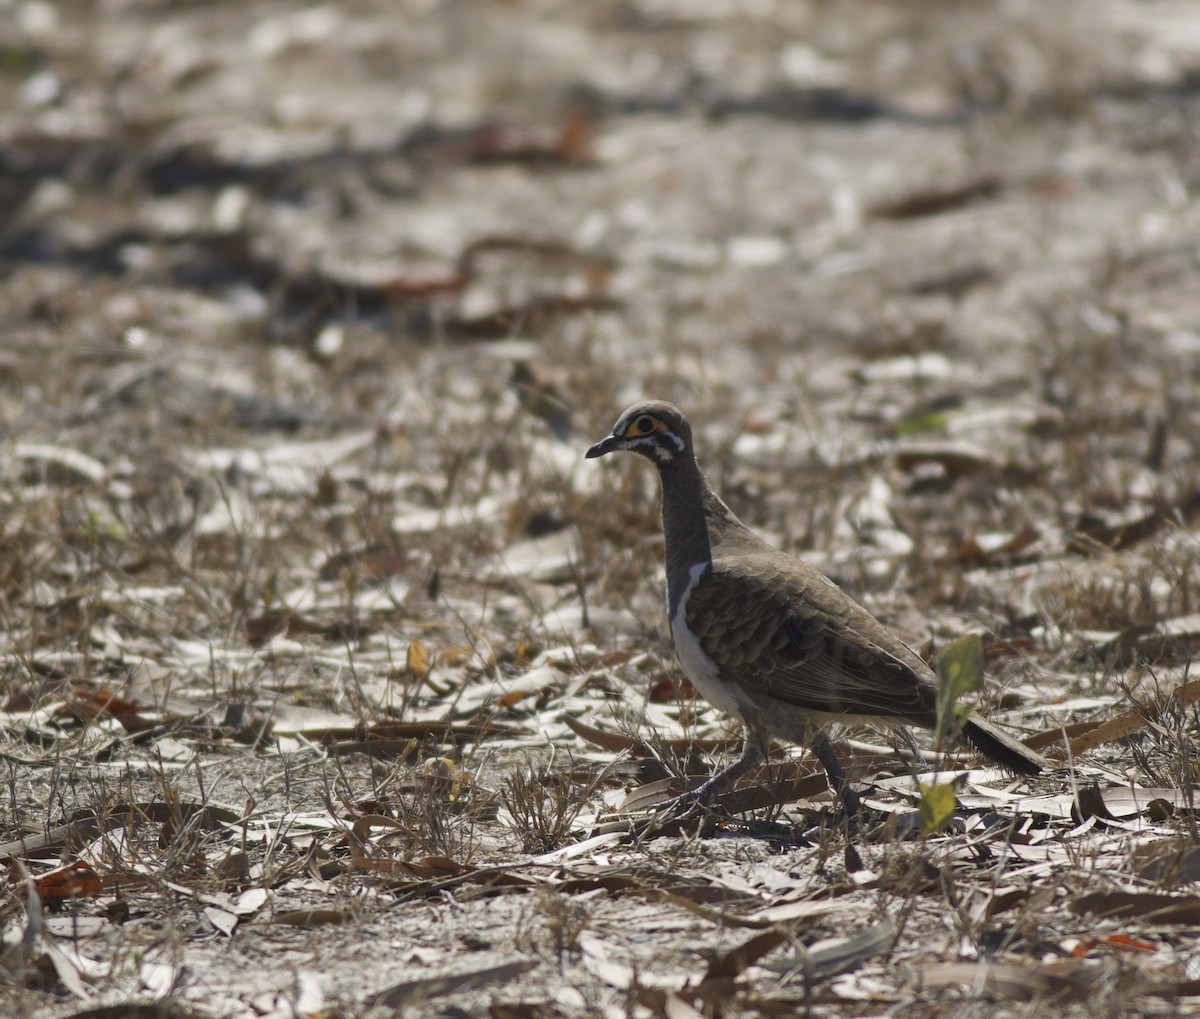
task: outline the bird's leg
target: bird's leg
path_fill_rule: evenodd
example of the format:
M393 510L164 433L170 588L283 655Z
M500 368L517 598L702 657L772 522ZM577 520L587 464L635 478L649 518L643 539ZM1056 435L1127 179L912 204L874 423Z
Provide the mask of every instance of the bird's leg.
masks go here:
M700 800L704 801L733 783L748 771L763 761L764 754L759 743L749 736L744 741L741 757L708 779L689 794Z
M762 741L748 734L743 745L743 751L740 758L709 778L696 788L667 801L656 808L659 812L668 811L675 811L685 806L689 811L697 806L708 804L716 795L762 761L766 755Z
M914 737L911 731L908 727L899 727L897 731L908 748L914 757L915 767L923 769L928 766L928 762L924 752Z
M809 741L813 752L825 769L831 788L840 801L848 823L853 826L860 815L862 808L860 799L856 792L850 787L830 740L824 731L816 730Z

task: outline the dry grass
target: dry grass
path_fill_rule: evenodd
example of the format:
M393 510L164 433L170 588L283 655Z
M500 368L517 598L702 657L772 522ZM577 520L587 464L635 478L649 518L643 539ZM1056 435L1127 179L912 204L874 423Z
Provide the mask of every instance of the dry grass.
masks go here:
M15 40L0 47L3 342L0 347L0 834L11 882L1 906L0 1012L63 1017L139 1007L168 1015L425 1014L444 1008L474 1015L1066 1015L1187 1013L1195 987L1197 711L1194 677L1198 498L1191 57L1159 4L1035 6L864 4L852 33L833 5L762 5L730 13L672 4L609 8L351 3L347 6L21 5ZM680 690L664 636L657 480L642 462L581 460L626 403L644 395L675 399L693 416L704 465L734 509L788 550L809 556L928 654L969 630L986 634L990 684L980 701L1001 723L1063 755L1063 769L1029 784L972 771L945 833L916 836L914 767L879 733L853 731L846 756L880 826L851 844L801 755L785 755L723 815L677 829L631 826L615 807L646 782L695 780L724 761L727 720Z

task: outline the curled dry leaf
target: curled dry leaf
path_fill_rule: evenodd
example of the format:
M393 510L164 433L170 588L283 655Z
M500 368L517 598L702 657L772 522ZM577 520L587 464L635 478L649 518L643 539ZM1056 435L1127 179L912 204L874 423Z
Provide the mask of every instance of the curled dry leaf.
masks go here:
M73 898L98 896L103 893L103 882L91 866L85 862L78 860L64 866L37 876L33 880L33 886L42 900L57 900Z

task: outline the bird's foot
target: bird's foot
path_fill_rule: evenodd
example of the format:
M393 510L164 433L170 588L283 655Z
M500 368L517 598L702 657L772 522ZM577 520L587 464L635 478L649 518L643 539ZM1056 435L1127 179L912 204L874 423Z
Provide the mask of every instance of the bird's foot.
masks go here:
M840 792L841 809L838 815L838 821L846 826L848 833L852 836L858 832L860 824L866 816L866 810L858 793L847 785L844 785Z
M678 819L683 819L694 816L699 816L709 811L712 803L711 798L698 796L693 790L679 795L654 806L653 810L654 816L662 818L672 817Z
M654 813L644 824L647 833L662 834L675 833L697 820L696 830L703 832L706 826L710 829L720 815L714 808L718 795L736 784L737 780L763 759L764 752L759 741L748 740L739 759L710 777L698 786L661 803L653 805Z
M679 834L685 830L703 834L713 828L723 815L716 806L717 796L726 783L724 774L705 780L701 785L653 805L649 816L634 822L631 833L639 840L649 837Z
M871 841L878 828L878 814L864 804L859 794L846 783L835 791L835 801L833 806L822 811L811 828L805 830L804 837L819 837L820 832L830 833L839 832L845 835L848 847L861 840Z

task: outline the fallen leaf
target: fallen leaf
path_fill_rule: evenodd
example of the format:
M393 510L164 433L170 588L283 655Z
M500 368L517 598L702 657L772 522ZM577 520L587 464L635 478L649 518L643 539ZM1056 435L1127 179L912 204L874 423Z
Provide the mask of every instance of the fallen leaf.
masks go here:
M33 878L33 885L42 900L97 896L103 894L103 883L91 866L82 861L76 861Z
M110 690L104 688L93 691L74 691L72 700L60 710L68 712L86 722L101 717L135 716L140 712L141 708Z
M1092 817L1104 820L1116 820L1105 803L1103 794L1100 789L1098 783L1093 782L1080 788L1076 793L1072 811L1072 816L1076 823L1082 823Z
M423 1001L453 993L476 989L498 983L506 982L534 968L537 964L529 960L519 960L488 967L457 974L423 978L404 982L370 995L364 999L363 1004L367 1009L381 1007L396 1009L411 1000Z
M891 950L897 931L894 921L888 918L851 936L818 940L802 952L792 953L782 959L760 964L777 973L799 972L808 981L826 978L857 969L868 959Z
M1076 757L1097 746L1125 738L1142 729L1160 717L1163 709L1155 703L1122 714L1099 725L1072 740L1069 749L1069 757ZM1200 701L1200 680L1194 680L1173 691L1168 697L1179 707L1184 707Z
M206 917L213 926L228 937L232 937L239 921L238 915L232 911L208 904L203 911Z
M278 924L307 928L312 928L345 924L350 922L355 915L349 910L344 910L324 908L293 910L278 914L273 917L273 921Z
M1134 870L1140 878L1166 885L1178 885L1200 880L1200 847L1195 844L1190 837L1165 838L1136 848L1133 853Z
M907 443L897 448L894 455L897 468L902 471L911 471L922 465L932 463L940 466L951 479L973 476L991 471L998 471L1001 465L992 453L985 449L963 442L948 442Z
M428 674L430 667L430 656L427 646L418 638L413 638L409 645L406 658L406 670L408 674L416 678L423 678Z
M1111 890L1091 893L1077 898L1069 903L1070 911L1078 915L1093 915L1106 918L1136 918L1159 924L1191 924L1200 923L1200 896L1174 896L1156 893Z
M1083 938L1071 950L1071 955L1075 957L1085 957L1098 947L1104 947L1125 952L1133 951L1146 952L1156 952L1159 946L1126 934L1114 934L1104 936Z
M993 198L1001 189L1002 181L994 175L986 174L955 183L917 189L899 197L881 201L870 207L869 212L872 216L885 219L900 220L933 216L946 213L985 199Z
M952 986L962 986L984 991L998 997L1021 1002L1048 1000L1057 1001L1086 1001L1092 994L1098 982L1105 979L1105 970L1097 964L1078 959L1067 959L1049 963L998 963L991 961L933 964L919 967L913 982L916 987L923 990Z
M942 831L953 817L957 805L955 787L951 782L929 785L919 784L920 796L918 811L923 834L931 835Z
M776 948L793 940L795 935L782 924L753 937L736 947L717 956L709 966L701 984L716 980L727 980L736 979L745 969Z

